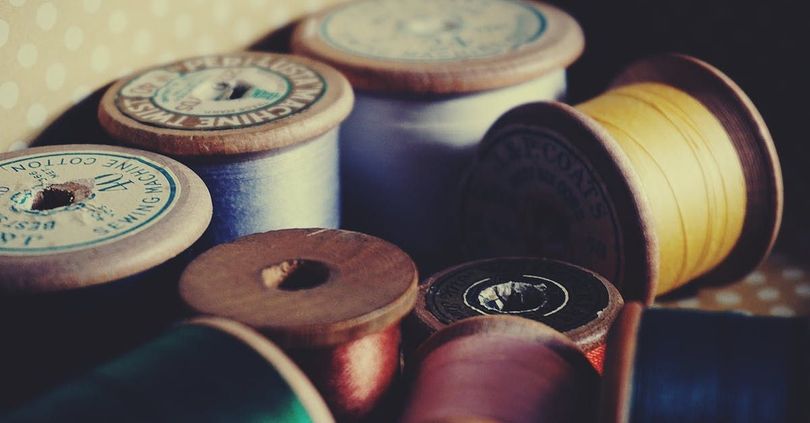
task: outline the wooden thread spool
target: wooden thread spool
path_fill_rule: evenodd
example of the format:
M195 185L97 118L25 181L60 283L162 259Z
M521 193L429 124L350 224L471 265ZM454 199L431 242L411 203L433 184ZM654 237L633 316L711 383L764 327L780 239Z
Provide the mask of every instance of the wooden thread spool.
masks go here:
M810 320L804 318L752 317L734 313L718 313L662 309L644 309L640 303L629 303L621 312L609 334L601 401L600 422L671 422L686 423L715 421L752 422L810 422L810 409L806 400L810 387L810 359L807 354L810 343Z
M614 286L600 276L583 268L558 261L538 258L504 257L468 262L445 270L431 277L421 284L413 317L409 319L405 334L408 344L417 345L431 334L459 320L482 315L509 315L522 317L537 321L565 334L582 350L597 370L601 372L605 339L610 326L623 305L623 300Z
M219 318L199 318L178 326L146 344L38 398L6 416L6 422L55 421L99 422L172 421L218 422L223 421L267 421L297 423L330 423L334 421L323 400L306 377L279 348L257 333L239 323Z
M338 172L338 126L352 108L353 93L346 79L331 67L300 57L267 53L242 52L229 54L192 58L138 72L115 83L104 95L99 108L99 118L104 129L120 142L176 157L194 169L209 186L214 204L214 215L208 234L213 243L227 242L244 235L275 229L294 227L337 227L340 223Z
M459 178L486 130L499 115L517 104L561 97L565 90L565 68L580 55L585 41L577 21L563 11L543 3L508 0L487 0L471 2L440 0L362 0L340 5L304 20L293 33L292 51L329 63L345 74L357 91L356 107L342 128L341 175L344 194L344 227L389 239L413 256L422 271L436 271L455 261L456 239L451 226Z
M402 423L453 422L589 422L595 419L599 377L579 350L569 339L545 325L531 320L510 316L499 315L474 317L457 322L436 333L417 350L413 376L414 380L408 405Z
M244 237L235 242L218 246L199 256L183 273L180 283L180 294L185 303L198 313L227 317L249 325L279 344L313 381L339 421L358 421L377 411L399 372L400 320L412 310L417 292L417 273L414 264L406 254L393 245L374 237L354 232L326 229L289 229Z
M16 403L80 370L112 356L157 333L180 313L176 284L181 269L189 259L186 252L203 233L211 218L211 201L205 185L191 170L176 161L160 155L126 148L96 145L63 145L35 148L0 155L0 329L5 341L0 349L2 403Z
M771 137L757 110L739 87L718 70L694 58L680 55L665 55L638 62L625 70L608 93L575 108L559 103L537 103L514 108L495 123L486 136L465 184L460 224L472 255L526 254L556 257L592 269L616 284L624 298L651 303L655 296L676 288L696 278L717 282L735 280L750 271L769 253L780 225L783 201L781 171ZM627 103L640 92L647 97L633 99L633 108L613 107L616 116L606 123L604 101L620 97ZM638 139L631 137L643 127L649 134L653 120L660 126L659 136ZM677 263L702 262L678 274ZM736 238L733 232L731 217L740 218ZM682 140L661 146L657 139ZM712 130L710 139L703 138L707 129ZM662 196L672 190L672 198ZM673 245L684 248L673 252ZM683 182L697 180L693 186Z

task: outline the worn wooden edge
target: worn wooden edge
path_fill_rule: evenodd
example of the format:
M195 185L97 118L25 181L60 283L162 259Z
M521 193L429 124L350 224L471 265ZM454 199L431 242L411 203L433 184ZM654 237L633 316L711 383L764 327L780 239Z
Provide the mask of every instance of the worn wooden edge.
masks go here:
M542 344L566 361L576 370L578 374L596 378L596 373L593 367L579 348L568 337L544 324L528 319L514 316L502 315L487 315L473 317L456 322L431 335L427 340L418 347L413 356L409 366L418 367L423 360L434 351L453 340L470 336L480 337L495 336L519 338L531 343Z
M604 365L604 370L599 405L599 423L629 423L631 408L631 399L633 391L633 377L637 340L637 334L640 321L644 308L642 304L635 302L627 304L618 316L608 336Z
M332 7L301 22L294 31L291 42L292 49L295 53L314 58L330 64L344 73L356 89L387 93L403 93L424 95L435 94L459 94L501 88L538 78L558 69L564 69L578 58L584 49L584 36L581 28L575 19L557 7L537 2L524 2L543 12L549 23L549 31L541 36L540 41L522 47L514 51L488 58L429 63L405 62L370 58L339 50L329 45L320 34L320 27L326 17L347 5L343 4Z
M666 54L641 60L629 66L614 80L613 85L618 86L643 82L656 82L666 84L682 90L698 100L716 116L728 133L740 158L747 188L747 207L743 229L738 242L726 259L699 280L711 283L722 283L737 280L757 268L770 252L775 242L781 223L784 204L782 173L777 153L770 133L761 115L744 91L722 72L711 65L693 57L679 54Z
M581 270L590 273L596 278L602 281L608 292L608 304L606 308L599 312L598 317L587 324L565 332L565 335L572 339L585 353L606 343L607 335L613 323L624 305L624 300L616 287L604 278L597 274L587 269L575 265Z
M32 148L2 155L4 159L51 152L86 151L113 152L145 157L171 170L177 178L181 192L173 208L151 226L142 231L115 241L98 246L73 251L43 255L21 256L0 256L0 292L11 295L56 292L112 282L146 271L170 260L187 249L202 236L210 221L212 214L212 203L207 188L199 177L184 165L170 158L157 154L128 148L103 145L83 144L79 145L63 145Z
M213 317L198 317L184 322L184 324L206 326L216 329L237 339L251 348L268 362L271 366L275 368L288 385L303 406L314 423L331 423L335 421L324 400L312 383L298 366L278 347L270 341L245 325L228 319Z
M256 329L284 347L308 347L336 345L384 330L399 323L412 310L416 300L418 276L416 266L407 254L394 245L376 237L347 230L310 228L281 230L246 236L230 243L217 246L202 254L187 267L180 278L179 289L182 300L197 313L231 318ZM269 258L269 254L277 254L281 260L298 259L317 261L326 265L329 270L329 279L320 286L296 291L271 290L277 298L272 301L290 302L291 312L287 314L267 301L267 293L271 291L261 284L261 268L275 264L278 258ZM339 283L343 277L363 279L376 264L376 272L399 273L397 285L388 290L358 291L356 287ZM299 245L317 237L332 237L345 248L322 248L306 254L294 249L287 252L274 251L284 239ZM355 255L360 248L372 248L379 263L357 263ZM236 298L219 298L225 296L223 282L247 287L236 294ZM258 253L252 257L236 256L245 246ZM325 303L332 307L330 314L320 309ZM313 320L306 316L314 312L321 315ZM369 299L383 295L376 303ZM391 266L404 266L394 270ZM386 280L378 280L381 285Z
M410 338L410 343L420 343L431 334L443 329L449 325L442 322L428 309L426 300L428 292L435 283L449 275L463 269L495 261L522 259L527 259L559 263L574 270L587 274L602 283L608 294L608 305L600 311L595 319L583 325L562 333L570 339L582 350L586 352L605 342L608 330L624 304L623 299L614 285L601 276L585 268L561 261L543 258L531 257L499 257L488 259L471 261L447 268L431 276L419 285L419 292L413 314L418 322L409 321L405 336Z
M600 176L606 185L605 190L615 209L619 221L623 250L623 268L618 276L603 275L616 286L625 300L638 300L650 305L654 298L658 281L659 261L659 241L654 230L653 217L639 178L620 146L607 131L585 114L566 104L551 101L525 104L512 109L498 119L488 131L479 147L476 157L463 179L460 216L464 216L466 192L471 189L470 180L475 171L476 163L496 141L495 136L500 129L509 125L524 125L554 132L578 149L589 159L592 167ZM464 248L468 251L473 250L468 242L464 242ZM466 233L462 219L459 233ZM590 263L573 263L588 268Z
M173 156L208 156L268 152L311 140L337 127L351 112L354 101L353 90L347 79L331 66L303 57L275 53L239 52L220 56L279 56L309 67L323 77L327 85L326 91L318 101L307 108L289 116L264 124L243 128L216 130L185 130L165 128L145 124L122 113L114 103L121 87L143 73L173 65L162 65L141 70L117 81L106 91L99 104L98 118L103 128L120 143ZM191 59L187 58L176 63Z

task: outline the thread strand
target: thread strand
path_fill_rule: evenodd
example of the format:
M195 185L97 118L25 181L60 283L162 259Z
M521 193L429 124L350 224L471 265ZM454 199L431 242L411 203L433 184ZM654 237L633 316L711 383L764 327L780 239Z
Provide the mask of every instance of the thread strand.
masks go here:
M237 159L229 158L225 161L189 163L190 167L203 179L211 192L214 205L214 213L208 235L214 244L228 242L245 235L279 229L301 227L314 227L337 228L340 222L337 151L338 147L337 130L333 130L317 138L305 143L263 155L252 155Z
M746 187L741 163L728 135L719 121L703 104L683 91L656 82L622 86L576 107L606 128L629 158L644 188L651 208L660 249L658 293L666 292L702 275L722 261L731 251L741 234L746 210Z

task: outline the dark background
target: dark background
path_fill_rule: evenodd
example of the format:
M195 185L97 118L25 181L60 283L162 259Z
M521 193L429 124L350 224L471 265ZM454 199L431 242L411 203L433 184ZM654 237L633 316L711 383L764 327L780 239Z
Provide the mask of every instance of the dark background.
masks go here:
M550 1L575 16L583 28L586 38L585 54L569 70L569 102L576 103L599 94L625 65L639 58L661 52L677 52L689 54L708 62L726 73L748 94L763 116L771 132L782 163L785 187L785 214L778 247L805 258L810 258L810 230L804 229L806 219L810 217L810 203L804 183L810 183L810 163L806 159L810 150L806 134L810 116L808 80L810 71L805 54L810 51L810 19L799 2L784 0L751 2L728 0L601 0L579 0L575 1Z

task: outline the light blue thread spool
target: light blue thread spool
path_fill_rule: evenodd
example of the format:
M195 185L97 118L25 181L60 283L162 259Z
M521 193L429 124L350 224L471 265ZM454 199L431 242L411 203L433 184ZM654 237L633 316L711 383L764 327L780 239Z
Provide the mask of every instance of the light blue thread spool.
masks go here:
M192 58L137 73L114 84L102 99L99 112L101 124L117 140L177 157L198 173L209 188L214 203L214 215L207 234L208 241L217 244L231 241L244 235L278 229L301 227L337 228L340 223L340 188L338 174L338 125L348 115L353 103L353 94L347 80L331 67L305 58L271 53L243 52L223 55Z
M501 114L522 103L560 98L565 92L565 67L578 57L585 43L581 30L573 17L550 5L520 0L483 0L468 2L424 0L356 0L305 19L294 31L292 45L295 52L327 62L344 72L358 91L356 107L341 129L341 174L344 196L344 227L375 235L395 243L412 255L422 271L437 270L459 259L457 216L462 175L485 131Z
M309 227L337 228L340 223L339 203L338 154L338 137L335 129L318 138L300 145L273 152L241 158L229 157L227 161L189 163L190 167L202 178L211 192L215 211L209 230L209 235L214 244L228 242L245 235L279 229Z

